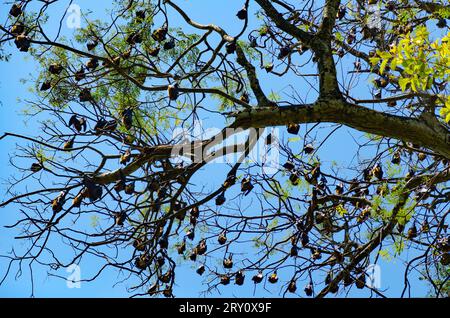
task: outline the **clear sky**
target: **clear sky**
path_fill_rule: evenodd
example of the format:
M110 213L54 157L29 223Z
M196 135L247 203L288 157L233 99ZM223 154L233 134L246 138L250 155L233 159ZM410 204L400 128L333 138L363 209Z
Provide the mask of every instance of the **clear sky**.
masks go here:
M0 62L0 135L4 132L13 132L33 135L39 125L31 121L25 122L19 111L25 108L24 100L33 98L27 90L33 83L20 81L36 71L36 64L25 54L12 50L13 54L10 63ZM128 297L127 288L133 287L133 280L115 284L124 279L123 275L113 270L108 270L93 282L83 282L80 288L68 288L64 279L47 275L48 269L38 265L33 269L35 297ZM232 34L239 30L240 25L236 23L235 14L243 5L243 0L184 0L175 2L192 14L193 19L203 23L216 23L224 26L227 31ZM403 287L403 261L413 256L416 252L406 249L398 259L387 262L381 260L381 288L387 296L399 296ZM352 151L346 151L350 147L355 148L351 138L360 135L353 130L344 127L328 141L322 155L325 160L333 160L346 163L354 160ZM29 297L31 293L30 269L24 265L20 276L16 277L18 266L16 262L10 274L0 287L0 297ZM13 247L20 250L24 248L12 238L19 234L18 230L3 227L17 221L19 206L9 206L0 210L0 256L9 253ZM174 294L179 297L201 297L200 292L206 289L192 267L190 262L177 268L178 284L174 290ZM18 139L5 139L0 142L0 175L1 181L0 202L7 198L3 196L6 188L5 182L15 171L8 161L16 146ZM232 284L220 287L219 291L208 296L219 297L251 297L254 292L254 287L249 278L243 287L237 288ZM286 82L265 75L261 81L266 91L272 91L283 95L286 89ZM97 1L79 0L74 2L85 12L90 8L98 17L105 17L103 12L106 1ZM264 291L262 285L258 285L258 296L269 297L278 297L282 295L281 284L267 287ZM413 275L413 285L412 296L426 296L427 286L417 279L417 275ZM88 259L81 269L81 277L86 277L96 269L97 261ZM7 269L8 260L0 257L0 274L2 278ZM219 180L224 167L218 166L208 172L211 180L216 172ZM9 5L1 4L0 16L1 22L5 21ZM350 296L368 297L369 292L350 292ZM63 269L52 273L64 277L68 275ZM205 124L214 127L214 120L206 119ZM63 26L63 33L69 35L73 31ZM364 94L367 85L363 82L359 88ZM66 244L55 244L56 248L67 248ZM351 63L344 63L340 66L345 69L350 67ZM299 289L303 289L304 284L299 283ZM200 175L199 180L208 176ZM251 8L255 9L256 5L252 3Z

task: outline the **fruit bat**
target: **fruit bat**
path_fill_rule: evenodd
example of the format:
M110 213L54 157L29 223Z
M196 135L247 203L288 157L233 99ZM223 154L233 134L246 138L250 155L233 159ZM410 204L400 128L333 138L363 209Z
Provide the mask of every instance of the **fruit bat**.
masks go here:
M98 44L98 41L94 41L96 40L89 42L86 44L86 46L88 50L88 51L92 51Z
M158 283L154 283L148 290L147 293L152 296L153 295L155 295L156 294L159 287Z
M145 242L141 239L136 239L133 243L133 247L138 251L144 251L145 249Z
M122 212L114 212L113 215L114 215L115 225L119 226L123 226L126 218L126 214Z
M230 277L227 275L221 275L220 279L220 283L224 285L228 285L230 282Z
M297 288L295 280L291 280L291 281L288 286L288 291L291 293L295 293L297 289Z
M184 238L182 242L182 243L177 246L177 251L179 255L183 254L185 252L186 248L186 243Z
M342 20L345 16L347 11L345 6L341 5L338 10L337 14L337 18L338 20Z
M127 41L128 44L132 45L141 43L143 39L141 33L137 32L133 32L128 36L126 41Z
M234 54L236 50L236 42L232 41L234 42L230 42L225 45L225 47L227 54Z
M123 178L119 180L115 183L115 184L113 188L117 193L119 193L125 189L126 183L124 178Z
M303 150L306 154L311 154L314 150L314 146L313 148L312 144L309 144L305 145L305 146Z
M226 243L227 239L225 232L223 231L218 237L218 242L220 245L224 245Z
M291 183L293 186L297 186L299 183L299 178L295 172L293 173L289 176L289 179Z
M12 26L10 31L12 35L17 36L25 32L25 26L21 23L17 23Z
M416 238L418 234L417 231L417 229L414 223L408 230L407 235L408 239L411 239L409 240Z
M291 45L288 45L280 47L279 52L277 58L281 60L288 56L292 51L292 50L290 46Z
M232 256L231 253L229 257L224 259L223 261L223 265L225 267L223 268L230 269L233 267L233 263Z
M443 28L447 27L447 23L445 18L440 18L437 23L436 26L439 28Z
M172 85L168 85L167 93L170 100L176 100L178 98L179 92L178 84L176 83Z
M48 70L51 74L55 75L59 75L62 71L63 69L62 65L55 63L51 63L48 69Z
M198 255L202 255L206 253L207 249L207 247L206 240L202 239L199 243L196 248L197 252Z
M271 63L272 64L268 64L264 66L265 71L268 73L272 72L272 71L274 67L275 66Z
M245 276L241 270L239 270L236 274L235 280L235 284L239 286L242 286L244 284Z
M86 102L91 101L93 100L90 89L88 88L83 88L79 94L79 101L82 102Z
M393 164L397 164L396 165L400 164L401 159L401 155L399 151L396 151L393 156L391 160L392 165Z
M268 279L269 282L273 284L277 283L278 281L278 276L276 271L270 275Z
M379 88L386 88L389 83L388 79L386 77L382 76L382 77L376 79L375 81L375 85Z
M298 255L298 247L294 245L293 245L290 250L290 256L293 257L297 257Z
M300 125L292 123L290 123L289 125L288 123L287 129L288 133L295 135L297 135L300 129Z
M9 14L14 17L17 17L22 14L22 4L18 3L14 3L10 9Z
M189 238L191 240L193 240L195 236L195 232L193 228L189 229L186 235L188 239Z
M126 109L121 112L121 119L122 123L127 130L129 130L132 128L133 120L133 110L129 108Z
M263 275L261 271L260 270L257 274L252 277L252 281L256 284L261 283L263 279Z
M69 127L72 126L76 129L77 132L86 131L86 122L85 118L78 118L77 115L72 115L70 119L69 120L68 125Z
M161 249L167 249L169 245L169 242L167 236L165 236L165 235L161 237L158 243Z
M21 34L16 37L14 42L19 51L24 52L28 52L31 42L30 43L30 38L24 34Z
M193 207L191 210L190 215L193 217L198 218L199 216L199 212L200 212L198 207L196 206L197 207Z
M223 192L217 196L215 200L215 204L218 206L219 206L225 203L226 199L224 194Z
M283 166L286 170L291 171L295 168L295 166L293 162L289 161L287 161L287 162L283 164Z
M166 287L163 291L163 295L167 298L172 297L172 290L167 284Z
M123 154L121 154L120 158L119 163L123 165L128 164L126 163L130 162L131 158L131 152L128 148Z
M356 278L355 283L356 287L359 289L363 289L365 287L366 281L366 276L363 272L359 277Z
M76 73L75 71L75 80L78 81L79 81L85 78L85 74L84 69L82 66Z
M97 58L94 57L94 58L89 59L86 63L86 68L89 70L94 70L98 67L99 63Z
M241 95L240 100L241 101L248 104L250 102L249 97L249 95L245 92Z
M153 57L157 57L160 51L160 47L154 47L156 48L152 48L148 50L148 54Z
M196 249L194 249L189 256L190 260L195 262L197 258L197 254Z
M63 148L63 149L68 151L72 150L72 149L74 145L75 137L74 137L70 139L64 143Z
M136 17L139 19L144 20L146 15L144 10L139 10L135 12Z
M340 183L337 185L336 184L335 193L338 195L342 195L344 191L344 186L342 182Z
M167 51L168 50L174 49L176 45L175 42L175 41L172 37L170 40L164 43L163 48L163 49Z
M52 211L55 213L62 211L64 203L65 203L65 199L67 192L65 191L61 191L59 195L54 199L53 199L51 204L52 206Z
M313 287L311 283L309 283L309 284L305 286L304 290L305 294L309 297L313 295Z
M201 276L205 271L205 266L203 265L201 265L197 268L196 273Z
M40 91L46 91L51 88L51 83L50 81L46 81L42 83L40 89Z
M135 265L138 269L143 270L144 270L148 267L150 262L148 256L146 255L142 255L140 256L135 258Z
M38 172L43 169L43 166L39 163L32 163L31 167L30 169L33 173Z
M378 179L378 180L382 180L383 178L383 171L382 167L380 163L377 163L373 169L372 170L372 175Z
M252 190L254 187L251 182L250 178L244 178L241 183L241 192L243 192L245 196L249 194Z
M152 33L152 37L155 41L159 42L163 42L166 38L168 30L168 26L167 23L163 23L165 24L161 27L157 29Z
M236 17L237 15L238 19L243 20L247 19L248 13L247 14L247 10L245 7L243 8L237 12Z

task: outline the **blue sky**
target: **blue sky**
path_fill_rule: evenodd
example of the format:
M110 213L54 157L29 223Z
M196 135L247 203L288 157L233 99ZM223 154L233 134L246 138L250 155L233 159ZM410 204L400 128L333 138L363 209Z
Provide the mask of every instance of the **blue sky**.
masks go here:
M25 122L19 112L25 107L24 100L33 98L28 91L33 82L24 83L20 81L36 71L36 65L24 54L14 52L10 63L0 62L0 85L0 135L4 132L13 132L33 135L38 126L35 122ZM93 282L83 282L80 288L68 288L64 279L47 275L47 268L37 265L33 268L34 284L34 296L39 297L128 297L127 288L133 286L133 279L114 285L119 281L124 279L123 275L114 270L108 270ZM201 23L216 23L225 26L226 31L233 34L239 31L240 25L234 17L236 13L242 6L244 1L238 0L224 1L197 0L193 1L175 1L183 8L187 8L193 19ZM329 140L320 154L325 161L333 160L349 164L354 160L353 155L355 148L352 138L360 138L361 134L348 128L342 128ZM381 261L381 288L387 296L399 296L403 286L403 260L415 255L415 252L406 250L398 259L388 262ZM9 206L0 210L0 255L4 255L14 248L20 250L25 247L12 238L20 233L16 230L3 228L17 220L19 206ZM173 293L179 297L201 297L200 292L206 289L195 273L190 262L177 268L178 284ZM31 293L30 269L25 265L20 277L16 277L17 263L0 288L0 297L29 297ZM9 138L0 141L1 150L0 155L0 200L4 201L5 185L4 180L10 177L15 171L9 163L9 155L12 154L19 140ZM220 293L215 292L209 296L222 297L251 297L255 289L250 281L250 272L247 276L247 282L242 288L235 288L232 284L220 287ZM260 81L268 94L271 90L282 96L289 91L288 82L298 85L292 77L282 81L269 75L263 75ZM78 3L83 11L91 9L96 16L103 17L104 1L95 1L79 0L74 3ZM216 179L218 184L223 181L224 167L218 164L197 177L200 182L203 178ZM263 286L259 284L257 295L264 297L279 297L282 293L281 284L274 286L267 286L267 291L263 291ZM81 268L82 278L88 277L97 268L98 260L86 259ZM427 286L414 278L412 296L426 296ZM4 276L8 263L6 258L0 258L0 275ZM213 127L221 125L212 116L204 120L205 125ZM370 293L350 291L349 296L367 297ZM361 95L367 92L367 83L363 82L358 85ZM7 7L3 3L0 18L5 22ZM68 248L64 244L55 242L55 248L59 249ZM343 70L351 67L351 62L345 62L341 64ZM63 269L55 272L62 277L69 275ZM63 34L70 35L72 31L62 26ZM303 289L305 282L298 282L299 290ZM213 183L207 187L213 189L216 184ZM306 89L299 89L304 94ZM256 5L252 3L252 8L255 9ZM55 24L56 19L49 24ZM302 128L303 133L307 128Z

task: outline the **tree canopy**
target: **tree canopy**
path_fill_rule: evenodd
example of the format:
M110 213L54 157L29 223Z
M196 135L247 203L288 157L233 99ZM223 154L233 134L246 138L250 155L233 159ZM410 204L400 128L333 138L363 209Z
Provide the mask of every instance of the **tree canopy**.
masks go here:
M279 284L282 296L291 293L303 297L345 296L349 290L368 289L376 296L384 297L384 292L369 281L368 267L408 249L413 256L404 263L404 287L401 296L408 296L415 283L409 280L413 270L429 283L431 296L448 296L450 248L448 233L450 161L450 100L448 84L450 73L450 4L445 0L384 1L364 0L338 1L244 0L235 16L223 17L223 24L193 19L189 2L173 0L133 0L112 2L107 14L97 18L84 11L80 16L82 24L67 36L61 31L69 2L25 0L5 5L9 14L0 27L0 55L6 64L11 55L25 55L40 66L30 74L32 100L23 101L24 115L39 124L39 131L2 132L0 139L17 138L17 151L10 159L15 168L0 207L17 206L17 221L9 227L20 228L23 234L17 238L27 249L6 256L11 264L39 264L55 269L81 264L86 257L97 259L97 273L85 281L95 280L108 267L140 280L131 289L131 294L172 297L174 286L187 278L175 274L181 264L191 263L192 273L204 281L206 292L255 284L255 295L264 284ZM199 122L219 127L208 135ZM59 28L47 21L56 14L61 21ZM283 83L284 89L274 92L272 83ZM331 144L338 141L341 155Z

